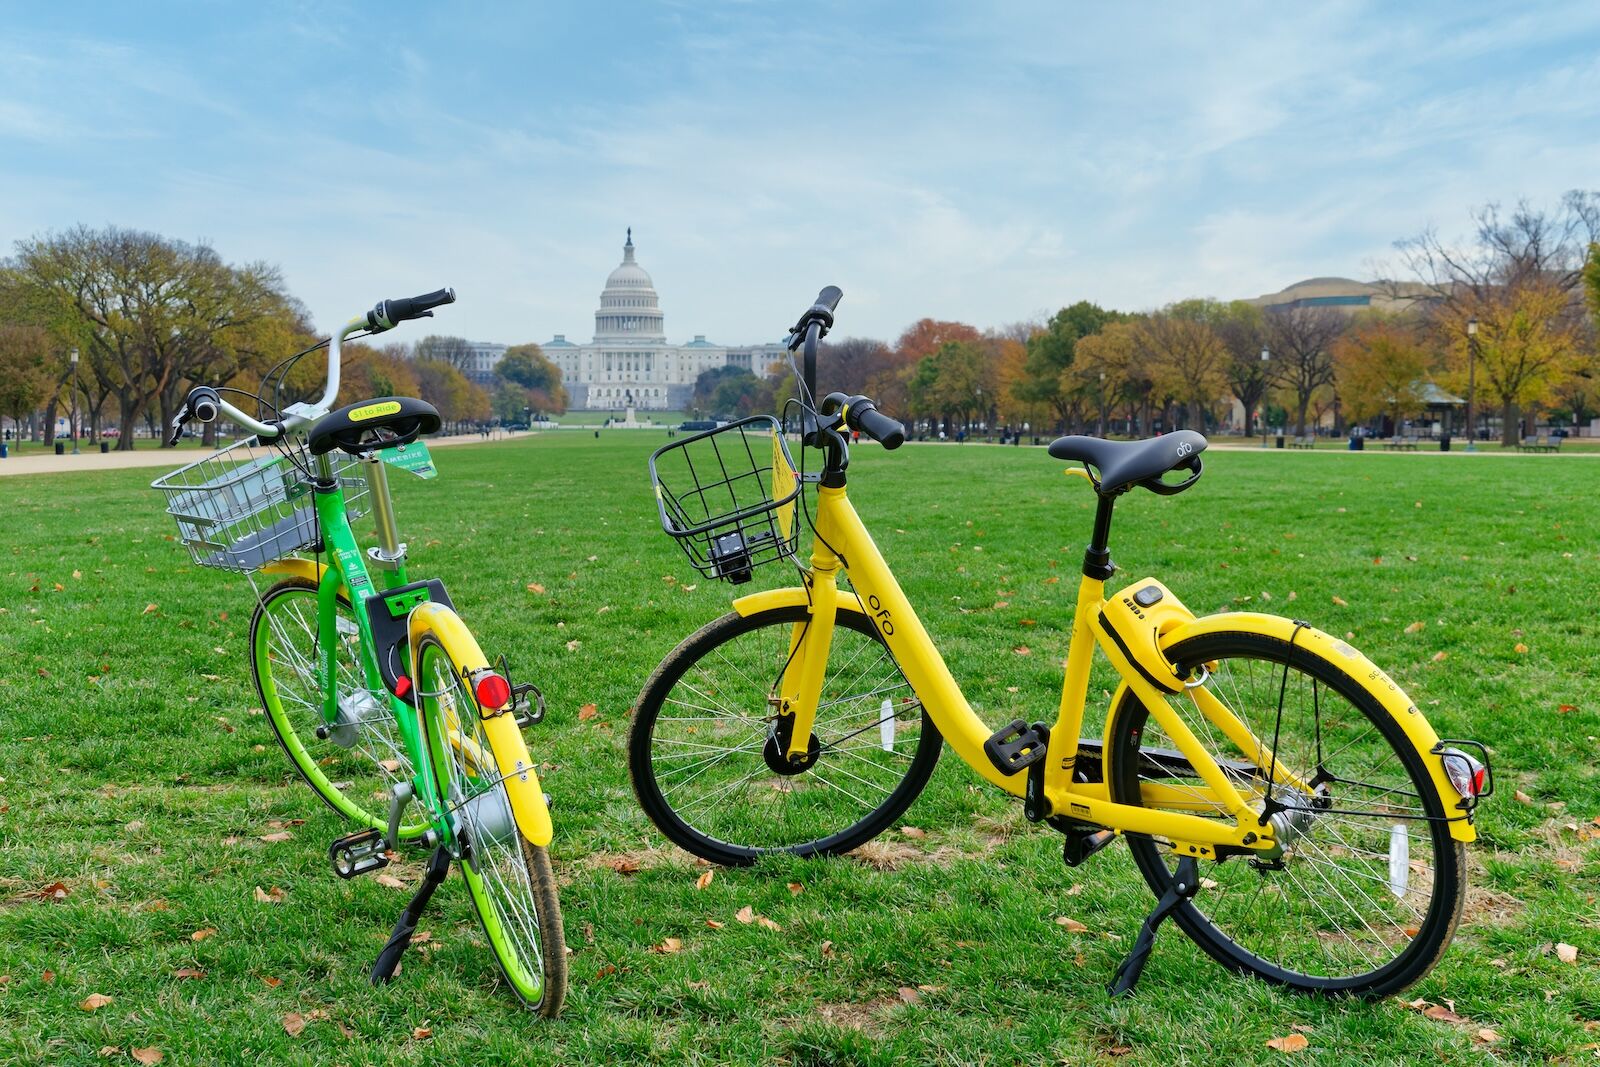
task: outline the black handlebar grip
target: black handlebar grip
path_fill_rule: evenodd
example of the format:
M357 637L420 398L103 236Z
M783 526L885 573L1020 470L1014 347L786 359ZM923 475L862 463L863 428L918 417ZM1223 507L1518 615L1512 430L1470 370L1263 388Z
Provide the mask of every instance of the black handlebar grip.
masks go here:
M846 423L882 444L886 450L894 450L905 442L905 428L899 421L876 409L875 405L867 396L850 397L846 411Z
M446 287L431 293L409 298L400 298L381 301L367 316L369 328L377 332L391 328L401 322L426 316L433 308L454 302L457 298L453 288Z
M834 312L842 297L842 292L837 286L827 286L820 292L816 302L801 316L791 331L791 349L799 343L799 338L803 336L812 324L820 324L819 338L832 328L834 321Z
M208 424L216 420L220 413L220 398L215 389L207 386L198 386L191 391L188 398L188 405L191 412L198 421Z
M842 297L842 290L836 286L829 286L821 290L812 310L817 311L825 311L831 316L835 311Z

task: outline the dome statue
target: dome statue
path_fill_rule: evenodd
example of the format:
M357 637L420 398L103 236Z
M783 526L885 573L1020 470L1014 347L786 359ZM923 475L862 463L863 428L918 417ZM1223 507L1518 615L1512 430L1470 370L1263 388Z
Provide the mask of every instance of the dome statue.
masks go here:
M595 314L595 343L642 342L657 344L665 342L663 316L651 276L636 261L630 226L623 250L623 262L608 275L600 300L600 307Z

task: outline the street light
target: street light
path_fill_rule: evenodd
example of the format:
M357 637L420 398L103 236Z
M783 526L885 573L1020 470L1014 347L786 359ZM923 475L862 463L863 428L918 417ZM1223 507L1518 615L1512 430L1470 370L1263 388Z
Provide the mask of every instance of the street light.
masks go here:
M72 427L72 455L80 455L78 427L79 423L78 408L78 396L79 380L78 376L79 350L75 348L71 350L70 358L73 374L73 388L71 421Z
M1260 353L1260 360L1262 364L1263 380L1262 401L1260 415L1262 438L1262 449L1268 448L1266 418L1266 390L1265 381L1267 365L1270 361L1270 352L1268 346L1264 345Z
M1477 350L1477 341L1478 321L1474 315L1467 322L1466 327L1469 355L1469 384L1467 404L1467 439L1466 452L1474 452L1476 436L1475 413L1475 366Z

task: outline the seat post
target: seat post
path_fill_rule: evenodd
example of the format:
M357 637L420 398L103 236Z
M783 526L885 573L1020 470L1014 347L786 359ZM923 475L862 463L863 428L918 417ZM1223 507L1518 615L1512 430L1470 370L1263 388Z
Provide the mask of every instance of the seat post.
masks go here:
M1111 559L1108 542L1115 497L1110 495L1099 495L1093 532L1090 544L1086 547L1082 573L1087 577L1100 581L1110 580L1117 568Z

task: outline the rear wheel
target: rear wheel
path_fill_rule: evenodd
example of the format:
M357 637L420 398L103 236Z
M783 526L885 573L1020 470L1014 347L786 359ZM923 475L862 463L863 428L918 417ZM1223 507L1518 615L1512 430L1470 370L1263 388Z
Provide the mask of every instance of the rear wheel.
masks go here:
M855 612L838 612L811 741L811 756L796 767L778 754L788 749L784 721L770 706L799 637L811 619L805 607L785 607L746 616L727 614L691 636L663 661L640 695L630 736L630 772L638 800L653 822L675 844L708 860L729 865L749 864L764 853L838 854L860 846L893 823L921 793L937 761L943 741L871 621Z
M297 576L275 584L261 596L250 622L251 669L267 720L298 773L327 804L346 818L367 827L385 829L391 786L412 780L413 768L385 693L373 694L365 686L359 629L348 601L337 599L333 632L339 717L323 738L317 729L327 727L323 712L323 690L319 676L318 585ZM426 828L423 822L402 826L401 839L415 838Z
M540 1016L553 1017L560 1011L566 989L567 967L562 919L548 851L527 841L516 824L488 735L483 729L476 702L468 690L459 660L450 655L438 636L429 632L418 642L419 690L430 750L445 809L455 822L463 843L462 870L471 898L503 974L520 999Z
M1398 725L1365 685L1310 651L1262 634L1228 633L1195 637L1168 650L1175 662L1208 668L1204 685L1171 698L1171 705L1208 748L1247 803L1272 811L1281 857L1237 856L1201 865L1201 889L1173 913L1177 922L1206 952L1228 967L1303 991L1381 998L1408 987L1435 966L1458 924L1465 891L1465 847L1451 837L1430 776ZM1112 716L1107 776L1114 801L1225 819L1211 792L1131 691L1125 690ZM1221 700L1269 749L1277 736L1277 759L1314 787L1309 791L1268 783L1266 771L1203 716L1197 701L1201 689ZM1158 897L1171 886L1177 861L1166 842L1128 835L1135 862Z

